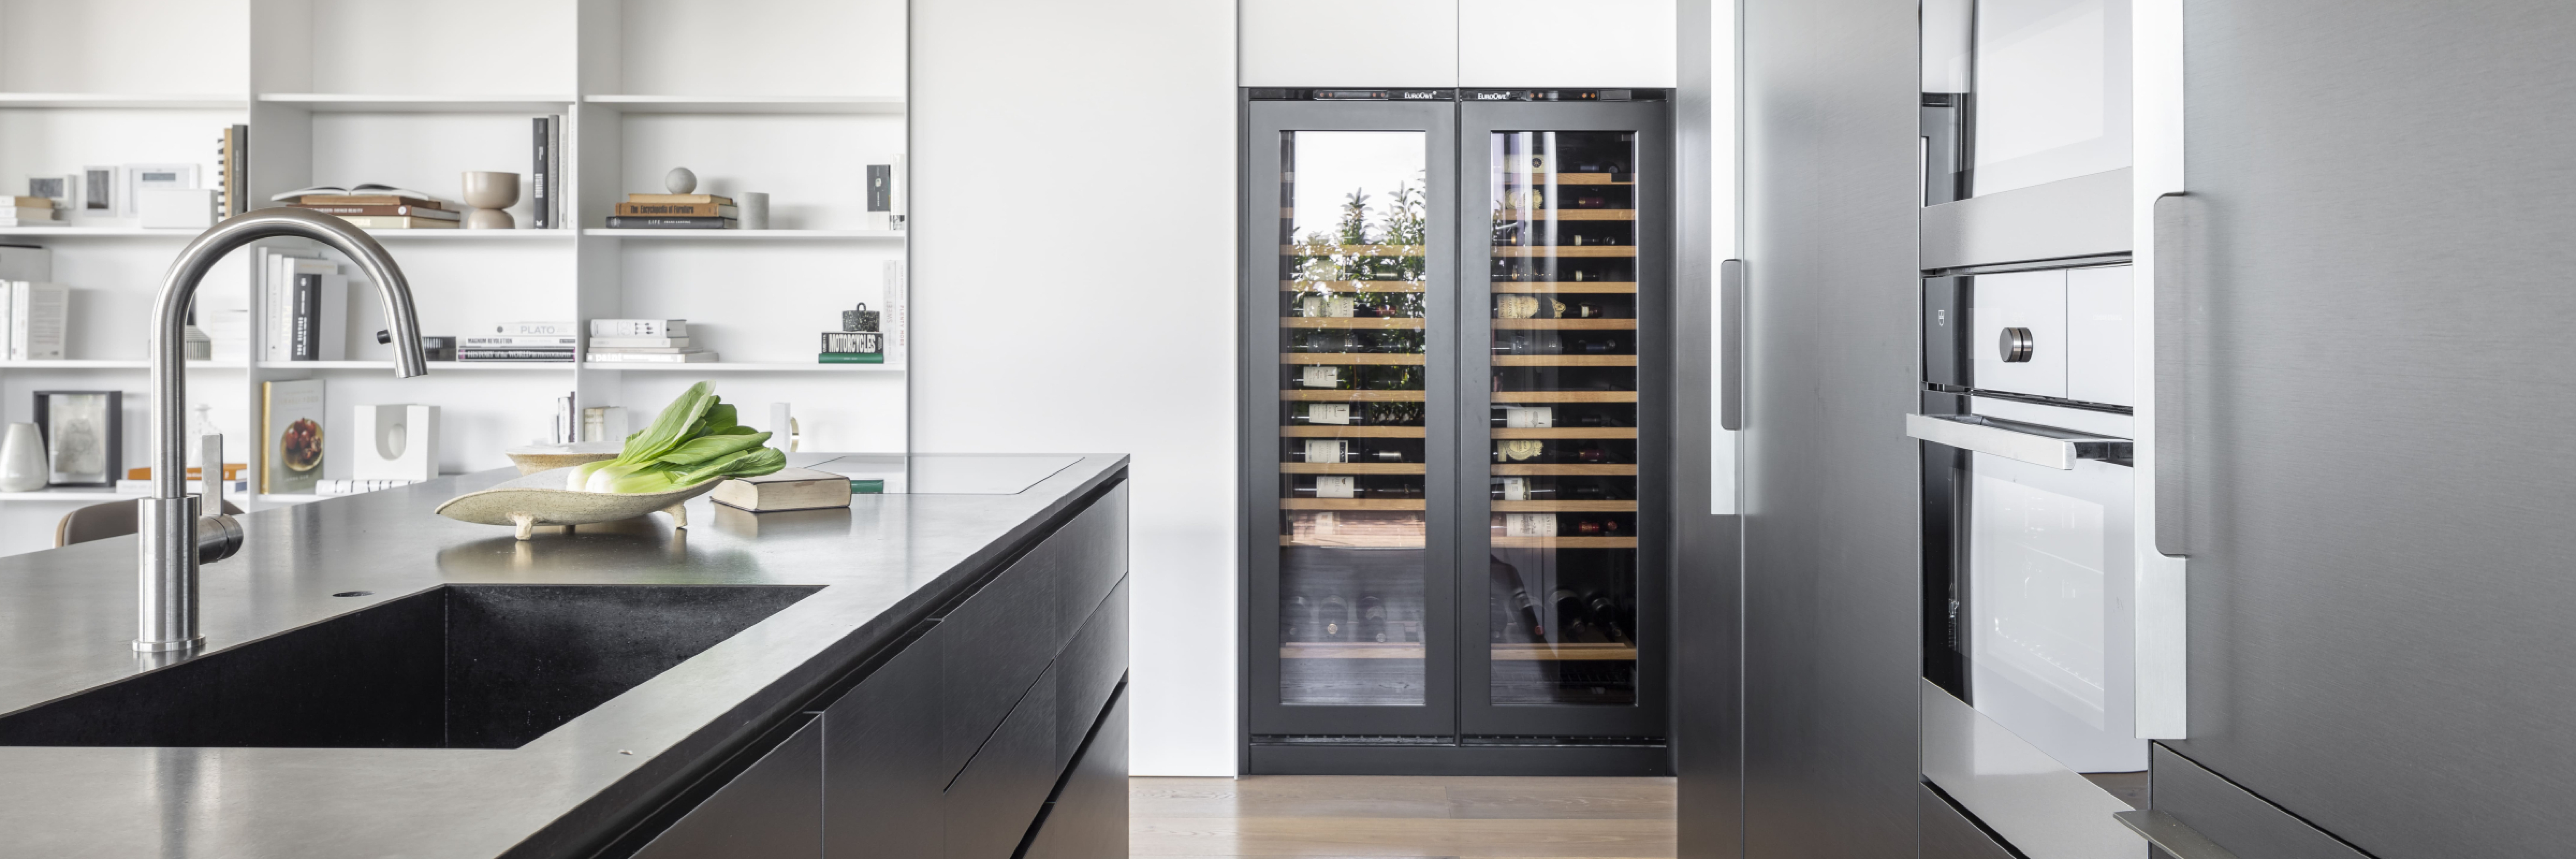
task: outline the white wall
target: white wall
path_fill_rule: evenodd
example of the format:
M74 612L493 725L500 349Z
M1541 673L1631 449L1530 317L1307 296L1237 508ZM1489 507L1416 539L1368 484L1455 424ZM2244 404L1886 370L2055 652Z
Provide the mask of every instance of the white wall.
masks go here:
M1057 0L937 0L912 7L912 447L921 452L1124 452L1132 455L1132 772L1139 775L1232 775L1236 769L1236 325L1236 21L1234 3L1182 0L1070 3Z

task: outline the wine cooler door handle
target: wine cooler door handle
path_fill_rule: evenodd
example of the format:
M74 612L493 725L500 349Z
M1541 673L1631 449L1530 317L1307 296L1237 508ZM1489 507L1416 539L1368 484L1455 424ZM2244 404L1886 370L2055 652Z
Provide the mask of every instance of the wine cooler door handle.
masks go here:
M1745 262L1739 258L1721 261L1717 307L1719 316L1718 334L1720 341L1721 364L1718 375L1720 429L1734 431L1743 429L1743 369L1745 350L1743 317L1745 285Z
M2154 463L2154 543L2161 554L2178 557L2189 556L2191 545L2188 510L2191 445L2189 414L2189 352L2193 345L2192 330L2197 313L2195 239L2198 201L2180 193L2162 195L2154 201L2153 347Z

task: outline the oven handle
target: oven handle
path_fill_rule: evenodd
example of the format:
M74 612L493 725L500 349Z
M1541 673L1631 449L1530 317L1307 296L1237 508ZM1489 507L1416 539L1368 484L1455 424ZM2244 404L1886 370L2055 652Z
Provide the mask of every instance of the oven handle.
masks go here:
M1919 440L2061 470L2072 470L2078 460L2100 460L2126 465L2133 455L2131 441L1979 415L1939 415L1907 414L1906 435Z

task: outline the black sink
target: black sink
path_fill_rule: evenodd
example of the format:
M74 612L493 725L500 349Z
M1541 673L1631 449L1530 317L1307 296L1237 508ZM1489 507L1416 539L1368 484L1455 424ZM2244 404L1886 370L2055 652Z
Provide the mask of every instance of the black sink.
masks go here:
M749 627L819 589L805 586L636 586L450 585L393 601L0 718L0 746L408 748L515 749Z

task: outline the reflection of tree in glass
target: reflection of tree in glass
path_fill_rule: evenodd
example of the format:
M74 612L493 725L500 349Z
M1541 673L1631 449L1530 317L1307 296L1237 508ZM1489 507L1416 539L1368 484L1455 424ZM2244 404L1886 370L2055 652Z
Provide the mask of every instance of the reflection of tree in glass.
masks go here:
M1350 287L1359 305L1376 309L1381 315L1419 318L1425 315L1422 289L1427 277L1427 206L1421 185L1403 181L1388 195L1384 219L1373 227L1369 217L1370 196L1362 189L1354 189L1342 202L1333 232L1309 231L1297 241L1291 270L1300 294L1326 295L1335 291L1328 282L1398 282L1408 284L1407 291L1387 293L1363 291L1366 287Z

